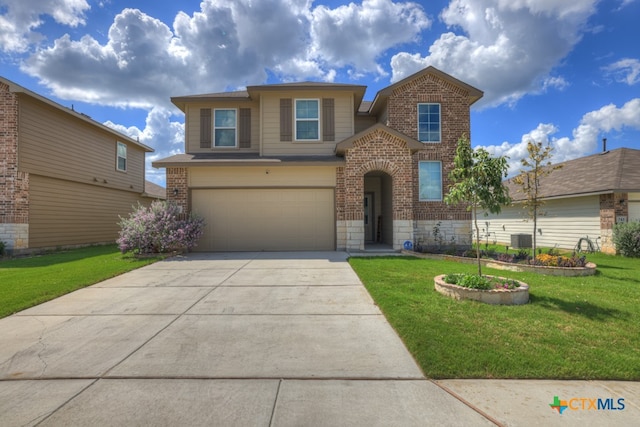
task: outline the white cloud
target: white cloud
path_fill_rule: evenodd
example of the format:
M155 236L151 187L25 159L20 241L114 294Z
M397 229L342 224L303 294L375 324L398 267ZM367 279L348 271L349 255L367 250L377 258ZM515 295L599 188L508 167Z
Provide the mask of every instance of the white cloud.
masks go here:
M572 137L554 137L559 128L552 124L540 124L533 130L523 135L520 141L515 143L505 142L499 145L486 146L485 149L495 156L509 156L509 173L514 174L518 172L521 165L519 160L527 156L526 144L530 141L551 144L554 148L552 162L557 163L577 158L593 153L598 147L601 135L616 131L622 131L626 128L640 130L640 98L636 98L629 101L619 108L611 103L597 110L584 114L578 126L572 132Z
M484 90L485 95L480 105L495 105L516 101L527 93L538 92L553 86L560 88L569 84L561 77L550 77L551 71L571 50L580 39L588 17L594 13L597 0L578 0L570 2L559 2L555 0L453 0L441 14L440 19L452 30L459 29L462 35L451 31L443 34L429 48L429 54L423 57L420 53L400 52L392 57L393 81L397 81L430 64Z
M417 41L421 32L430 27L431 22L420 5L413 3L395 3L390 0L365 0L360 4L351 3L332 9L322 5L315 8L312 13L311 26L312 49L313 55L337 67L351 66L361 71L385 74L384 69L375 61L380 54L394 46L404 43Z
M153 108L148 114L144 129L140 129L135 126L128 127L108 121L104 124L148 146L155 148L155 152L146 155L146 179L165 186L165 169L155 169L150 165L153 161L183 152L184 152L184 124L176 121L172 121L171 111L161 108Z
M616 81L627 84L631 86L640 82L640 59L625 58L603 68L605 69L603 70L613 77Z
M59 24L71 27L75 27L86 24L84 13L91 8L86 0L0 0L0 12L4 9L4 13L0 14L0 50L7 52L16 52L20 53L28 51L32 45L42 40L43 36L35 30L43 24L42 16L47 15Z
M561 91L568 87L569 83L562 77L554 77L550 76L544 79L542 87L543 91L547 91L551 88L555 88Z
M385 73L381 65L376 62L380 55L392 46L417 40L421 31L429 26L430 22L421 7L414 3L394 3L390 0L365 0L359 5L340 6L335 9L319 6L312 10L310 0L203 0L198 11L191 13L178 12L171 27L137 9L126 9L116 15L108 33L106 42L100 42L89 34L77 39L65 34L47 48L40 49L23 62L22 70L36 77L58 97L111 106L150 108L157 105L169 106L169 97L178 95L221 91L265 82L269 71L286 80L314 79L332 81L336 76L336 67L351 66L358 71L350 75L357 76L363 72L381 75Z

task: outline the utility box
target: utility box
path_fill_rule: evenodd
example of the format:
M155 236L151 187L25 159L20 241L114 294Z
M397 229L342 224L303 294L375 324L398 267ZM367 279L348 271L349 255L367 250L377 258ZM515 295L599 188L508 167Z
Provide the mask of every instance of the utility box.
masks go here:
M511 242L511 247L516 249L525 248L532 248L532 234L510 234Z

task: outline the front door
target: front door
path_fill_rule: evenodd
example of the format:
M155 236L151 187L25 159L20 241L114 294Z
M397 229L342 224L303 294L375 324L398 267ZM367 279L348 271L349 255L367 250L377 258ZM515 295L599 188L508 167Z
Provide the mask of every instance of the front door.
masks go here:
M375 236L374 231L375 227L374 204L374 197L373 193L364 193L364 222L365 238L365 242L374 242L374 238Z

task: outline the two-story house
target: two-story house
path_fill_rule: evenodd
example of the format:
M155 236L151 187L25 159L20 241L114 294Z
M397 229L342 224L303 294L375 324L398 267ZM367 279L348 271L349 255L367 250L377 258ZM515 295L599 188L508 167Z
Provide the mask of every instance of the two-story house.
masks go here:
M448 174L452 166L458 138L470 132L470 106L482 97L482 92L431 66L378 92L372 101L362 101L367 87L348 84L309 82L250 86L244 91L173 97L172 102L185 113L185 153L154 162L153 166L167 169L167 195L182 207L205 218L207 227L197 249L207 251L322 250L364 250L368 243L382 243L399 250L406 241L429 240L437 223L441 237L462 244L470 243L470 215L463 206L448 206L442 201L449 185Z
M0 239L8 251L16 253L40 249L103 243L114 243L118 235L119 216L126 216L139 201L148 205L153 198L164 198L159 187L151 184L148 193L145 187L145 154L154 150L93 120L89 117L52 101L0 76Z

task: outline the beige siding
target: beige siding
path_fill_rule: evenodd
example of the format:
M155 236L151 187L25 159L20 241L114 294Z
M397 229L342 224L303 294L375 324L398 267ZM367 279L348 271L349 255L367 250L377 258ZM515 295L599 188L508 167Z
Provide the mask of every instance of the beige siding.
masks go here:
M377 123L377 119L375 117L371 116L356 116L355 119L355 131L354 133L356 134L363 131Z
M266 166L262 167L244 166L227 166L225 167L195 167L189 169L189 187L194 188L216 188L260 187L336 187L336 176L335 167L321 166Z
M628 212L629 216L628 217L629 221L633 221L640 222L640 193L628 193Z
M117 239L119 228L117 224L120 216L126 216L132 211L132 207L140 200L144 203L149 203L148 199L143 201L136 193L99 187L91 185L49 178L36 175L30 175L30 200L29 247L33 248L113 242Z
M307 91L303 92L270 92L262 94L262 112L261 119L263 123L263 155L333 155L336 143L354 134L354 116L353 95L347 92L335 91ZM280 140L280 98L303 99L312 99L333 98L335 102L335 140L323 142L295 141L284 142Z
M333 189L290 189L239 189L193 190L193 212L205 218L206 223L204 235L200 240L196 251L271 251L294 250L335 250L335 207Z
M200 108L211 108L212 110L218 108L234 108L239 110L241 108L251 108L251 148L241 150L244 151L259 151L260 128L259 115L259 102L240 102L222 101L217 103L196 103L187 105L185 119L185 151L188 153L205 153L225 151L238 152L239 148L200 148Z
M580 238L588 235L592 240L600 236L599 197L595 196L580 197L552 200L547 201L541 209L547 213L538 219L537 224L538 231L536 239L538 246L553 247L557 244L559 248L573 249ZM502 244L510 244L510 234L518 234L522 233L533 234L533 223L525 220L525 211L517 204L516 206L503 208L501 214L497 216L493 214L487 217L478 217L481 234L486 234L486 222L489 222L488 230L490 234L489 240L490 244L494 240Z
M108 188L144 192L144 150L132 144L128 144L127 155L127 172L116 171L116 155L117 137L37 100L27 97L21 97L19 113L20 132L19 137L19 167L21 171L39 175L85 183L97 183Z

